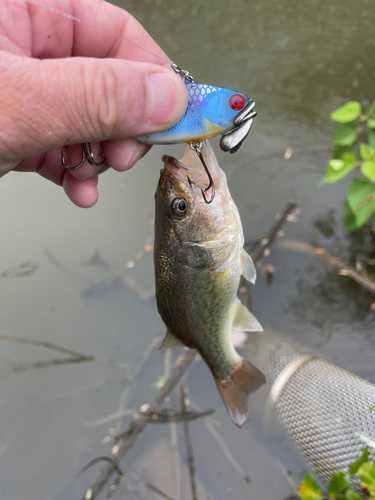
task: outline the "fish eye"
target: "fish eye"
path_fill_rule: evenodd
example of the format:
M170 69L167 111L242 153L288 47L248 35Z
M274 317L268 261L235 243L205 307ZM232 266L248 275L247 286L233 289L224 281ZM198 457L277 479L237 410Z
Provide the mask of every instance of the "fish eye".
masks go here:
M235 110L238 110L243 108L245 102L243 97L241 95L235 94L236 95L232 95L229 101L230 106Z
M177 217L182 217L186 214L187 210L187 204L184 198L177 197L172 200L171 205L171 210L173 214Z

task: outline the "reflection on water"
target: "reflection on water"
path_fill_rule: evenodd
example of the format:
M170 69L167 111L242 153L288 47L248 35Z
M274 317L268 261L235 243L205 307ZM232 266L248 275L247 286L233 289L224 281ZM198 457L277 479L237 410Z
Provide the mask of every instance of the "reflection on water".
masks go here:
M134 420L128 410L137 409L152 399L156 390L153 384L170 370L170 360L156 348L134 381L129 384L134 368L163 326L156 310L151 252L135 260L137 253L148 245L154 198L163 153L182 157L183 147L155 147L134 169L125 173L108 172L99 180L100 200L95 208L85 211L72 206L58 188L35 176L11 174L0 180L0 204L2 243L0 250L0 272L27 273L31 276L0 280L2 335L50 344L95 358L91 362L50 363L56 356L47 349L0 340L0 500L20 498L66 500L80 497L99 471L97 464L77 480L74 475L91 459L111 453L108 437ZM327 115L347 99L373 101L374 5L366 0L300 3L296 0L252 2L242 0L175 3L167 0L137 2L129 0L125 6L142 22L173 60L193 74L197 80L246 92L256 101L258 114L249 137L235 156L220 152L217 139L211 140L220 164L230 173L229 186L241 214L247 241L263 236L289 198L297 197L302 212L298 223L285 226L287 238L320 246L354 264L358 260L368 267L373 241L371 235L344 235L340 211L349 180L316 189L328 158L332 127ZM265 262L275 267L271 288L261 272L252 293L253 312L266 327L346 369L374 381L373 312L368 308L373 298L346 278L332 275L315 259L274 248ZM291 499L307 465L281 430L271 437L261 430L265 391L251 397L251 419L240 432L229 420L206 366L200 361L190 370L188 379L192 409L215 409L215 415L190 423L199 498L224 498ZM148 427L123 464L125 479L113 498L156 498L143 484L150 482L177 500L190 498L181 424ZM92 427L85 425L118 413L116 420ZM172 393L169 407L179 408L179 396ZM16 268L27 261L35 267ZM243 475L250 476L250 484L243 483ZM16 365L28 368L14 372ZM283 155L291 147L292 155Z

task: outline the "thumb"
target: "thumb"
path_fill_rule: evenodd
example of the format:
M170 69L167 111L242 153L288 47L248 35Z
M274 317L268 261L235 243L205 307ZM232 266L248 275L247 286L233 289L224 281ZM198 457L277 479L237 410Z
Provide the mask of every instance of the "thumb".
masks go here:
M0 130L0 164L40 154L48 150L70 144L130 137L151 133L166 129L175 124L183 114L187 105L187 93L183 80L169 68L154 64L115 59L73 58L40 60L11 54L0 50L0 106L2 118L2 126Z

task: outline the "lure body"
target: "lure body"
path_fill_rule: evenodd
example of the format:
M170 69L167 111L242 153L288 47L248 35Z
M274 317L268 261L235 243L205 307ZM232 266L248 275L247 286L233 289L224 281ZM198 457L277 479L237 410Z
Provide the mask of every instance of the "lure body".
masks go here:
M185 81L186 88L188 93L188 105L184 114L177 124L167 130L137 137L139 141L149 144L175 144L208 139L215 136L224 134L230 131L236 127L236 117L253 101L248 96L223 88L202 84L195 82Z

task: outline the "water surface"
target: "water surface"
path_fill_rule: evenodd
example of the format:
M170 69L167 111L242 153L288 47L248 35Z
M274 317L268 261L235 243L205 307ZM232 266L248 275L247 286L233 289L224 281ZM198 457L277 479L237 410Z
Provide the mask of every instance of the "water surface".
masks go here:
M2 234L0 272L29 260L38 267L32 276L0 279L2 335L47 342L96 359L91 361L60 362L70 356L41 347L1 341L0 368L0 500L13 500L17 498L67 500L81 497L99 469L98 465L76 480L75 473L91 459L111 452L105 436L131 422L132 416L98 425L92 423L119 410L128 375L163 325L156 310L151 253L147 253L132 269L126 266L144 246L152 230L153 200L163 153L182 157L183 147L156 147L128 173L107 172L99 181L100 199L94 208L84 211L73 206L59 188L33 175L10 174L0 181L0 212ZM231 192L241 214L247 241L263 236L290 197L297 197L301 212L298 223L285 226L287 238L322 246L351 262L366 255L373 242L369 236L343 234L341 208L350 179L317 190L327 162L333 127L328 113L351 98L367 104L373 100L374 5L370 2L341 0L301 2L296 0L251 2L244 0L189 1L180 3L165 0L117 2L132 13L148 30L175 63L189 70L199 82L232 88L249 94L255 101L258 114L249 138L235 155L227 155L219 150L217 138L211 141L222 167L228 172ZM372 296L345 278L333 275L316 259L274 248L266 261L277 268L272 287L268 286L261 272L252 292L252 309L267 330L375 382ZM254 397L250 420L240 432L226 414L207 367L200 361L189 373L190 398L201 408L214 408L216 439L201 420L190 425L196 462L199 498L232 499L284 500L295 495L294 487L309 468L286 435L273 436L261 425L265 392ZM182 427L149 426L121 466L127 476L113 498L157 498L140 484L150 481L175 499L190 499ZM126 408L138 408L154 396L153 384L166 370L164 352L153 353L126 400ZM283 156L287 147L294 149L289 161ZM219 446L219 434L232 458ZM172 396L171 406L179 405L177 396ZM248 486L242 480L244 474L252 479Z

